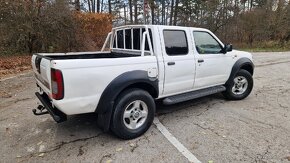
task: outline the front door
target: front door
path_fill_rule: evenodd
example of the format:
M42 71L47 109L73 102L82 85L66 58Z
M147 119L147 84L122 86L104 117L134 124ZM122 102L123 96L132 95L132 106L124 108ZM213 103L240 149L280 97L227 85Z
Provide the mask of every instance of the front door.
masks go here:
M207 87L212 86L224 84L228 78L231 71L232 61L233 59L231 54L229 53L224 54L222 49L223 45L213 34L207 31L192 31L195 44L195 49L196 53L195 63L197 64L196 69L196 75L195 80L194 89L198 89Z

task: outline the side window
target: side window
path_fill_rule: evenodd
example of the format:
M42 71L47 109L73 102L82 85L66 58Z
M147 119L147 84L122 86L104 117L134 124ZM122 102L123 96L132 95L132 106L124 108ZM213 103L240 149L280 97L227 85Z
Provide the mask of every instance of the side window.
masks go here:
M199 54L217 54L222 53L222 49L221 46L213 36L206 32L196 31L194 31L193 34L195 42L196 50L197 50Z
M169 56L181 55L185 55L188 54L188 44L185 31L181 30L163 30L164 40L166 52Z
M118 32L117 30L117 48L125 49L124 48L124 34L123 30L119 30Z

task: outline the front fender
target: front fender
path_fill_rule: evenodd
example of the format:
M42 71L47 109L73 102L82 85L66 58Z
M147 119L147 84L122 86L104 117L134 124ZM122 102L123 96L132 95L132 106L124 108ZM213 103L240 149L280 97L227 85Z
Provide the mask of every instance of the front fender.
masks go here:
M250 72L253 76L254 66L254 65L252 61L248 58L242 58L238 59L235 63L232 68L231 73L226 83L227 86L231 80L232 81L237 73L242 67L246 67L250 66L252 70L252 72Z

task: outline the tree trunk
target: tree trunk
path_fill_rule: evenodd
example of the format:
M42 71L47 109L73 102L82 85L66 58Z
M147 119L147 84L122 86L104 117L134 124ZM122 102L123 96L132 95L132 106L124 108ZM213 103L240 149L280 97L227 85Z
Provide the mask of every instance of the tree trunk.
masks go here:
M174 12L174 21L173 23L176 27L177 21L177 14L179 1L180 0L176 0Z
M168 23L168 16L169 10L168 12L170 3L167 3L166 6L166 10L165 14L166 12L165 17L165 25L169 24Z
M126 5L125 4L123 5L124 9L124 18L125 26L127 24L126 15Z
M152 21L151 19L153 25L154 24L155 24L154 18L155 20L154 11L155 7L154 4L154 0L150 0L149 5L150 5L151 13L151 17Z
M91 0L92 2L92 12L95 13L95 0Z
M165 23L165 0L160 1L162 2L162 25L166 24Z
M103 1L104 0L101 0L101 14L103 11L103 3L104 5Z
M80 0L75 0L75 9L76 11L80 11Z
M89 12L93 11L91 9L91 2L92 1L88 0L88 4Z
M174 0L171 0L171 4L170 8L171 6L170 13L170 18L169 25L172 25L173 14L174 6Z
M113 13L112 12L111 7L111 0L108 0L108 6L109 14Z
M101 12L100 11L100 0L97 0L97 13Z
M130 24L133 24L133 19L132 6L132 0L129 0L129 10L130 14L129 12L130 16Z
M137 0L133 0L134 6L134 23L137 24L138 24L138 13Z

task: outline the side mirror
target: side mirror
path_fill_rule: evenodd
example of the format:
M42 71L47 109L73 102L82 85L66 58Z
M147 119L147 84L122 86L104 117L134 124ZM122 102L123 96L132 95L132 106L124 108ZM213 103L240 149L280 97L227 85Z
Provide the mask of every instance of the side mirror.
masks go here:
M232 44L226 44L224 47L223 52L224 50L224 54L225 53L229 52L233 50L233 48Z

